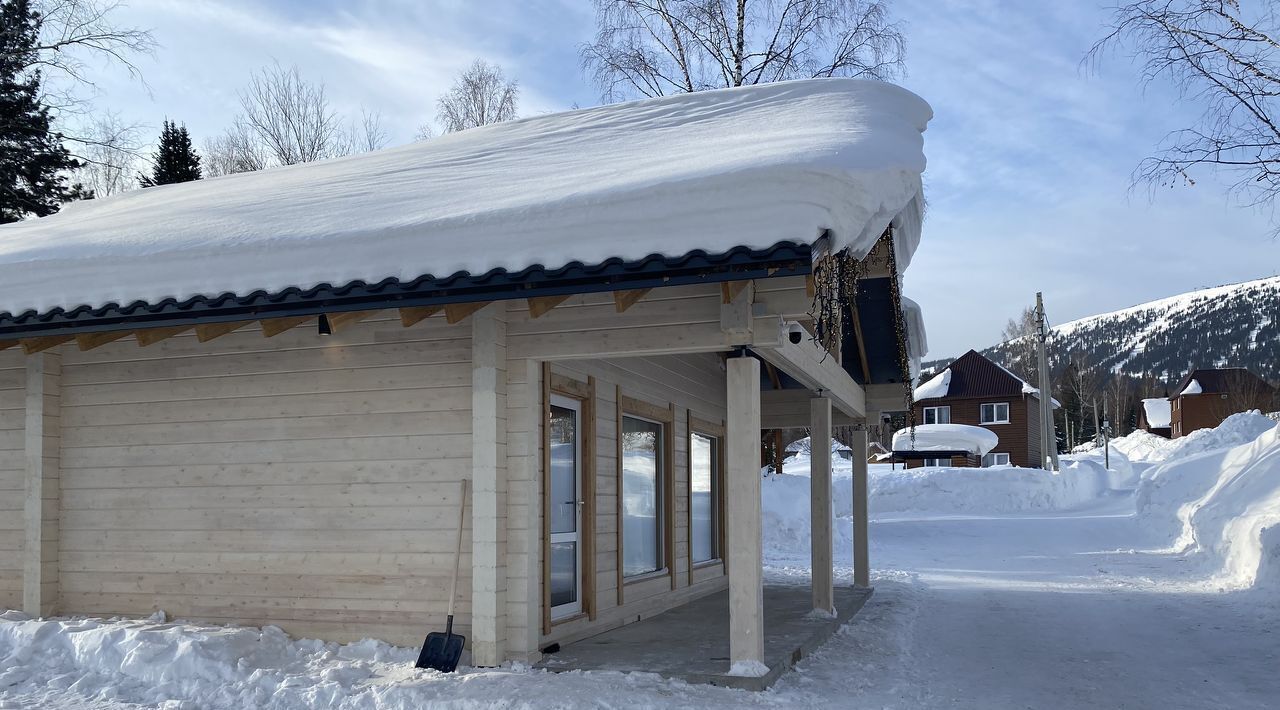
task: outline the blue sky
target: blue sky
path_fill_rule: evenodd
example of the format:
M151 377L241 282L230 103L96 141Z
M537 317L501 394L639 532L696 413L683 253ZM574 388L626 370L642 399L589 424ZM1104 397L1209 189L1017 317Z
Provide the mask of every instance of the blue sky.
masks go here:
M932 103L936 116L926 135L928 212L923 243L907 274L907 293L923 305L933 357L950 356L994 343L1004 322L1043 291L1051 321L1060 322L1192 289L1280 273L1280 242L1271 236L1268 215L1233 206L1215 179L1157 192L1130 189L1130 172L1164 135L1195 120L1199 110L1165 86L1140 87L1134 67L1121 55L1091 70L1080 63L1109 16L1103 5L1090 2L1053 3L1023 0L893 0L895 14L906 25L908 74L900 82ZM338 110L357 115L361 107L381 111L394 144L410 141L417 125L434 118L434 103L460 69L477 56L499 63L521 84L521 116L595 104L599 98L578 67L577 47L593 32L593 17L587 0L535 0L523 2L376 0L369 1L129 0L118 20L152 29L162 48L140 62L146 85L107 70L100 84L99 107L116 111L125 119L157 127L165 116L186 123L198 144L227 127L238 110L236 92L256 68L273 61L298 65L309 79L323 81Z

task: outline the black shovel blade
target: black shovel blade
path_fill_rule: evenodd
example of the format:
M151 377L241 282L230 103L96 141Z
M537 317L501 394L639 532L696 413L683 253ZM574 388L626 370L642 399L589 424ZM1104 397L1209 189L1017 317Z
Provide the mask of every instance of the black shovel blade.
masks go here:
M431 668L446 673L450 673L455 671L461 657L465 642L465 637L455 633L432 632L427 635L416 664L416 668Z

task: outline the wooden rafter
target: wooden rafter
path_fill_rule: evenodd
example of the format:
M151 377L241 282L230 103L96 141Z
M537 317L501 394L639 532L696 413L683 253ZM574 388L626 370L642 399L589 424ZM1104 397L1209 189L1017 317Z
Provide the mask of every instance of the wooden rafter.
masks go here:
M782 389L780 378L777 368L771 363L765 362L764 364L773 389L778 390Z
M203 344L217 338L235 331L251 323L253 321L236 321L232 322L213 323L197 325L195 329L197 340Z
M857 347L860 367L864 378L864 383L871 384L871 379L869 365L858 308L856 300L851 305L851 318L855 337L857 341Z
M568 295L532 297L527 299L531 318L538 318L545 314L568 299L571 295Z
M486 306L491 302L480 301L482 302L451 304L445 306L446 321L451 325L459 323Z
M7 349L18 345L20 341L13 340L8 341L0 341L0 352Z
M88 351L93 349L121 339L130 335L133 331L112 331L108 332L84 333L75 336L79 351Z
M191 325L160 328L156 328L136 331L136 338L139 346L146 347L157 343L193 329Z
M314 316L299 316L297 317L290 317L269 319L265 319L260 321L264 337L270 338L287 331L310 320L314 319Z
M377 310L346 312L328 315L327 318L330 324L331 333L335 334L377 313Z
M733 281L721 282L722 302L726 304L732 303L742 291L746 289L752 282L751 280Z
M805 276L805 291L807 297L812 298L816 295L816 283L813 275L810 274Z
M423 307L408 307L399 309L400 318L403 327L409 327L418 323L443 310L443 306L425 306Z
M21 344L25 354L30 355L44 351L74 340L75 335L53 335L22 339Z
M620 290L613 292L615 304L616 312L620 313L624 312L633 306L652 290L645 287L645 289Z

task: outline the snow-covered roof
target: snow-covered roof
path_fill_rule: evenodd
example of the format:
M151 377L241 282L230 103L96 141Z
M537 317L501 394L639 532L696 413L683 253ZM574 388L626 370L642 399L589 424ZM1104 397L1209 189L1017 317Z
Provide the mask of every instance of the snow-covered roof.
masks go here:
M1040 390L1021 378L1010 370L999 363L992 361L995 365L1021 383L1021 393L1039 398ZM1060 402L1051 396L1050 400L1052 407L1056 409L1061 407Z
M1156 428L1171 427L1171 404L1168 398L1147 398L1142 400L1146 419L1148 426Z
M891 222L895 225L898 263L904 269L918 245L922 205L923 132L933 112L921 98L897 86L869 80L815 79L695 93L532 117L362 155L141 190L68 205L56 215L0 227L0 314L205 296L421 277L594 263L703 251L717 254L739 246L760 249L785 241L812 243L826 233L833 248L864 256Z
M913 390L913 399L917 401L920 400L946 397L948 393L952 376L950 368L946 368L926 382Z
M914 443L910 428L899 430L893 435L892 446L895 451L966 451L979 456L985 455L997 446L999 441L998 436L990 430L982 427L958 424L925 424L914 427Z
M1180 393L1180 395L1189 395L1202 394L1204 390L1198 380L1192 379L1184 389Z

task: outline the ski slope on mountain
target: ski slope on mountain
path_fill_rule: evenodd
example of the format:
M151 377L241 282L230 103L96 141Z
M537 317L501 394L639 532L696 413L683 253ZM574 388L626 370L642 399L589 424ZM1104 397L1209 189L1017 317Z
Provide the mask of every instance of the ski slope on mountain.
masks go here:
M1191 369L1229 366L1244 367L1269 380L1280 380L1280 287L1280 275L1240 283L1197 290L1056 325L1051 330L1050 350L1057 367L1068 354L1081 354L1087 364L1134 377L1152 376L1159 382L1174 383ZM979 351L997 362L1008 363L1012 345L1006 342ZM945 362L924 362L924 369L936 369Z

